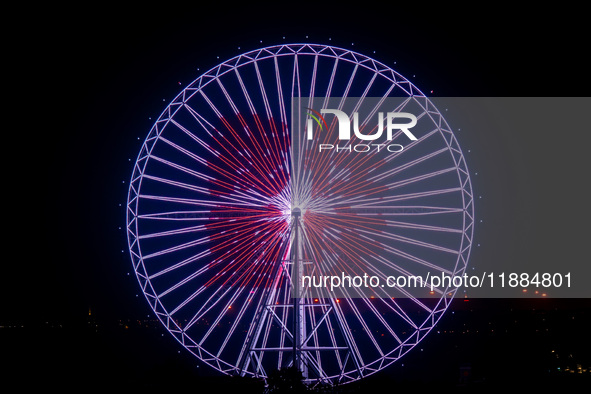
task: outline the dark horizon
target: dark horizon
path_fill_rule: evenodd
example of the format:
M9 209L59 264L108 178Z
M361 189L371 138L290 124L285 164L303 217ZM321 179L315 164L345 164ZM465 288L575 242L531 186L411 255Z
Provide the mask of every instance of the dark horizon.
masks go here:
M396 363L366 379L344 386L345 391L389 385L404 387L462 388L472 390L503 387L509 379L513 384L533 388L543 388L559 384L563 387L578 387L582 383L591 381L591 344L588 340L588 327L591 322L591 302L580 299L548 299L526 300L504 299L457 299L427 337L411 352ZM240 379L224 376L192 355L177 342L154 317L114 319L91 311L66 320L0 321L0 339L5 360L9 360L7 371L9 376L18 377L24 387L30 384L25 377L33 374L46 382L75 387L92 380L97 387L152 388L169 386L181 388L196 382L217 387L232 387L237 384L251 386L253 392L259 392L260 386L256 379Z

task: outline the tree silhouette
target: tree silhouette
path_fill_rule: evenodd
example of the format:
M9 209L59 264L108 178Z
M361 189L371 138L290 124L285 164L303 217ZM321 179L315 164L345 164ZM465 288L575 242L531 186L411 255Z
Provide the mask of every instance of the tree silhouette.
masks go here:
M303 393L307 391L307 387L303 382L303 376L301 371L295 367L288 367L272 371L267 378L268 390L269 393Z

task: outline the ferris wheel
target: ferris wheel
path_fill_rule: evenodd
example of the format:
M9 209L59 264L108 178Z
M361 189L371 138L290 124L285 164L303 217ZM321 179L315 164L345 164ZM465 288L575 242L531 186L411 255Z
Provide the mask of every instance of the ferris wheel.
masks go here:
M267 378L272 371L287 367L298 367L307 383L346 383L373 374L398 360L426 336L447 309L458 288L433 289L420 288L412 290L374 286L342 288L338 294L317 287L314 292L302 290L295 279L304 272L317 278L368 272L383 282L387 275L461 275L466 269L473 236L473 201L469 173L459 144L442 114L420 90L390 67L359 53L327 45L293 44L267 47L241 54L205 72L174 98L155 123L143 143L133 169L127 201L127 232L131 260L140 286L151 308L164 326L188 351L222 373ZM412 141L399 132L389 142L404 149L384 149L371 155L364 144L355 153L348 144L326 156L308 147L309 141L295 129L311 123L327 145L336 146L336 123L312 110L319 100L349 103L354 109L371 98L399 100L396 110L414 113L421 127ZM357 122L369 125L370 116Z

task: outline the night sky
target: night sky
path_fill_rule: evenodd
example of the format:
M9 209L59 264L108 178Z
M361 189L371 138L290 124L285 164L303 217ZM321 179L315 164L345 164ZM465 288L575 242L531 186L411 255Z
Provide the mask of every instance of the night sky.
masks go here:
M50 322L73 324L86 321L89 308L100 322L145 318L150 311L138 287L126 248L125 209L128 181L137 152L150 127L171 99L202 72L235 55L263 46L294 42L329 44L355 50L390 65L424 91L437 96L588 96L591 86L586 58L588 33L569 15L516 15L503 11L471 11L461 16L443 17L442 11L426 17L422 6L384 12L381 5L365 10L340 10L296 3L288 16L277 8L261 10L254 5L237 10L211 8L155 10L146 14L104 10L83 11L49 10L43 17L23 19L7 48L9 70L4 74L8 87L4 109L4 185L7 238L0 277L0 324L26 324L33 327ZM539 136L516 164L516 173L534 176L517 201L503 192L505 181L494 171L497 161L507 161L495 153L515 150L498 141L497 151L478 145L480 157L467 160L484 174L472 184L476 193L499 197L503 204L529 204L531 212L518 220L535 220L534 225L545 223L553 234L558 226L573 232L568 257L590 261L583 243L588 236L589 207L583 205L589 197L589 133L573 132ZM493 227L477 228L476 240L484 244L502 240L504 221L496 220ZM549 173L556 171L556 181L547 186L548 200L530 204L523 199L540 191ZM477 217L502 217L494 203L484 202L477 209ZM540 219L549 200L561 207L580 207L580 211L550 212L546 220ZM554 247L567 247L565 239L556 244L546 244L540 255L561 256ZM16 347L35 359L34 345L26 341ZM552 23L550 17L568 18L569 22ZM460 144L472 138L458 136ZM540 240L528 237L529 246ZM501 241L493 249L504 249Z

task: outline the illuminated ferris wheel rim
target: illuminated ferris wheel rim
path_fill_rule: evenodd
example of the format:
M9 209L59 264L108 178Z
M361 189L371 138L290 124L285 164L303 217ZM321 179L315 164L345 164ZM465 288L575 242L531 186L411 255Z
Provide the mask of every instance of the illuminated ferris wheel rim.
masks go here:
M409 85L407 93L411 96L426 97L417 87L393 69L378 61L357 52L339 47L320 44L303 43L274 45L250 51L236 56L206 71L173 99L171 103L185 102L195 93L220 77L236 68L242 67L265 59L285 56L304 55L315 55L333 58L355 64L377 73L399 86L401 82ZM168 107L161 114L159 119L173 115L167 112ZM190 95L184 96L187 90L191 91Z
M391 68L380 62L357 52L339 47L320 44L304 43L293 43L289 44L274 45L250 51L236 56L212 68L204 73L188 86L189 88L196 89L200 89L226 73L231 71L235 68L241 67L251 63L266 59L284 56L305 55L316 55L333 58L356 64L379 73L383 72L391 74L391 78L383 74L381 75L395 83L408 83L413 90L409 92L411 95L424 96L422 92L408 80ZM183 95L182 91L172 102L176 101ZM202 79L207 79L204 83Z
M210 69L199 77L176 96L158 118L143 144L135 164L131 179L127 205L128 243L135 271L145 296L159 319L180 343L203 361L222 372L236 371L237 366L222 359L202 346L177 325L167 309L161 302L157 291L153 288L138 241L139 230L136 215L143 178L153 150L163 131L176 114L195 94L223 76L236 69L269 59L291 56L313 56L326 57L351 63L364 68L379 75L404 90L409 96L427 99L424 94L409 81L386 65L359 53L336 47L317 44L300 43L269 46L239 55ZM462 189L462 201L464 208L463 235L455 271L461 263L461 270L465 270L470 251L473 229L473 204L470 179L460 147L444 118L439 114L444 128L438 131L449 135L444 139L449 149L459 152L459 156L452 155ZM430 315L417 329L415 335L410 335L395 348L383 356L364 365L364 376L374 373L397 360L419 342L437 322L448 306L455 293L455 289L441 297ZM257 374L246 371L251 375Z

